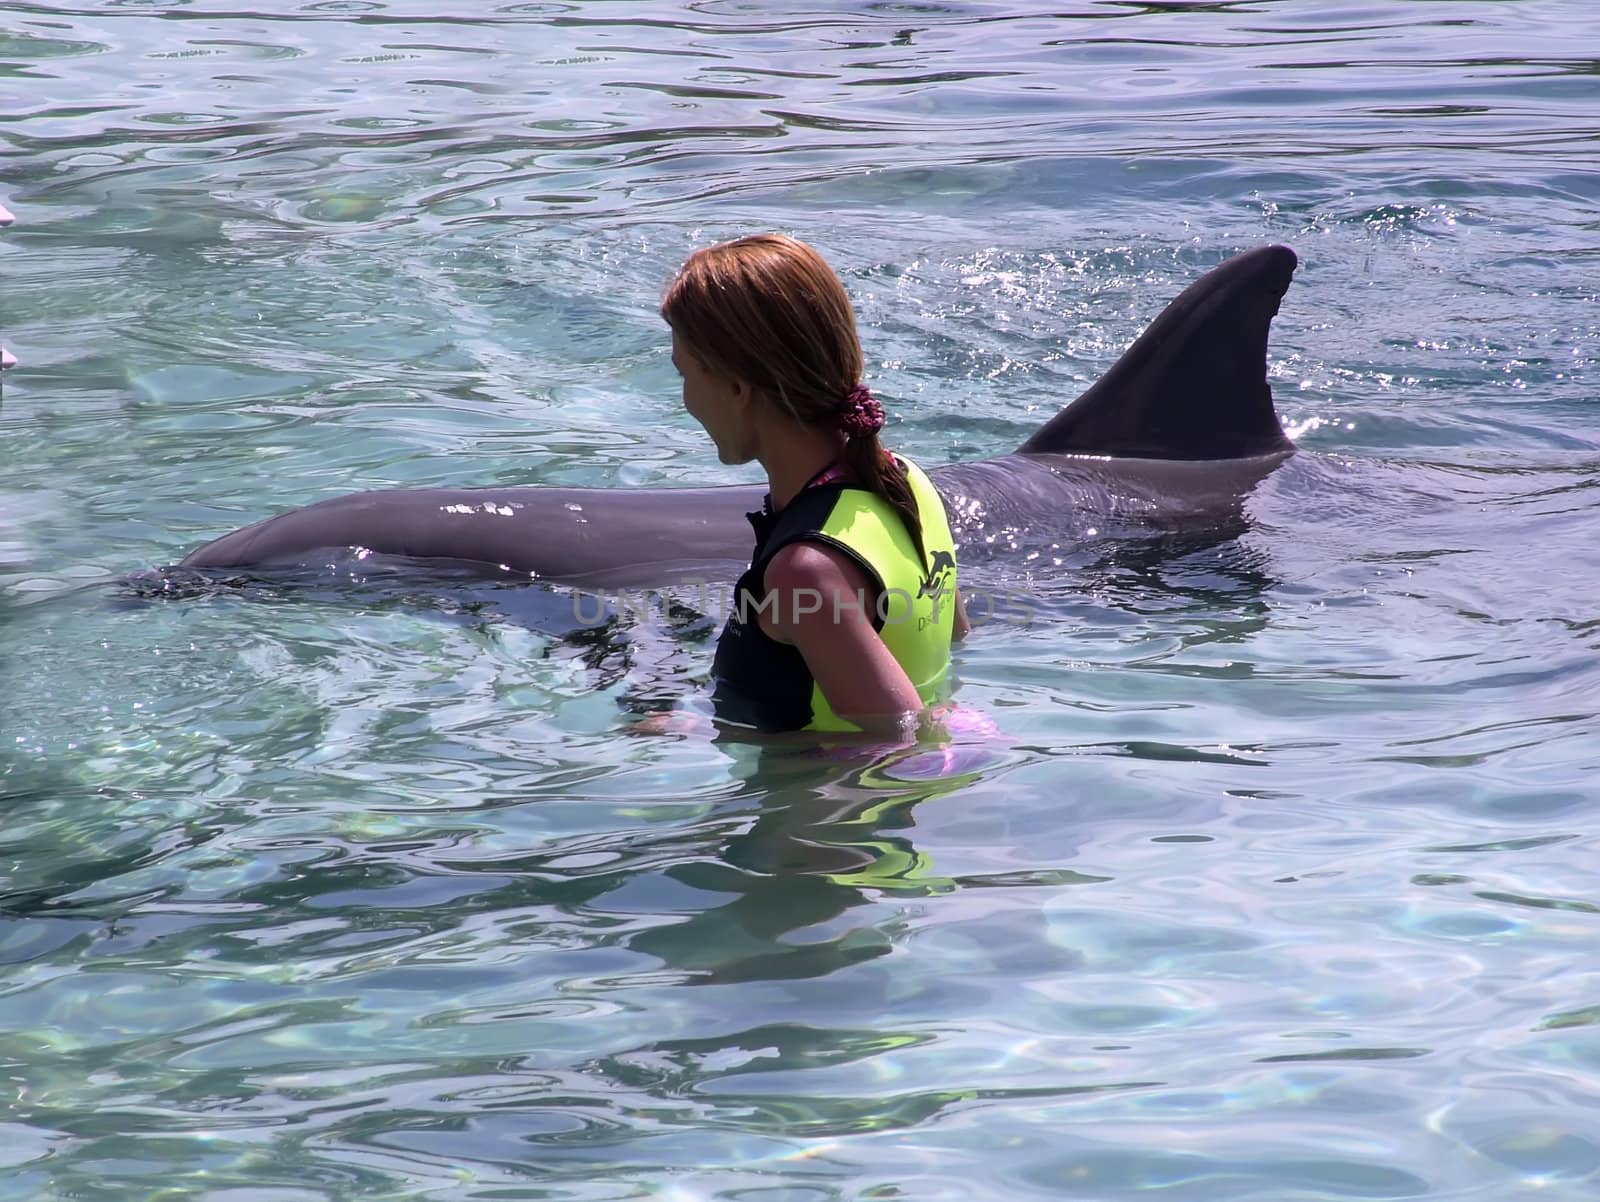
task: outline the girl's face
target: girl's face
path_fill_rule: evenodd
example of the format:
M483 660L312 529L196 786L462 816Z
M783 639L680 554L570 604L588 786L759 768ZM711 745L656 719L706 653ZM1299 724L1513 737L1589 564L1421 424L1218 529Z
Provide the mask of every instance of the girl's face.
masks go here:
M674 330L672 338L672 362L682 378L683 403L687 412L699 422L712 439L722 463L732 465L748 463L755 457L753 430L751 426L751 394L747 384L713 371L681 341Z

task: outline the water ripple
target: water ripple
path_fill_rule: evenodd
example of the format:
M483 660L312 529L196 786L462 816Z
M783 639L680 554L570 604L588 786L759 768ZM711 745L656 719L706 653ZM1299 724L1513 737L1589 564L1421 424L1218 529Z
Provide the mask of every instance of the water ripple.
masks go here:
M1133 1198L1588 1198L1600 1157L1592 1111L1595 703L1596 265L1588 4L1368 3L818 5L384 2L68 4L32 1L4 16L5 342L24 359L0 397L0 793L8 815L0 903L0 1050L17 1085L5 1127L6 1197L404 1198ZM692 246L752 228L787 228L822 245L856 298L874 387L893 402L895 444L930 462L1007 451L1106 368L1171 295L1234 249L1288 240L1303 262L1273 330L1271 384L1302 449L1223 523L1185 531L996 522L962 579L1027 604L993 613L958 655L962 700L996 717L1005 746L853 759L729 741L620 739L628 714L700 688L709 626L621 621L583 632L565 594L343 563L309 577L156 592L115 582L264 512L358 487L497 482L649 485L729 480L679 407L656 312L661 286Z

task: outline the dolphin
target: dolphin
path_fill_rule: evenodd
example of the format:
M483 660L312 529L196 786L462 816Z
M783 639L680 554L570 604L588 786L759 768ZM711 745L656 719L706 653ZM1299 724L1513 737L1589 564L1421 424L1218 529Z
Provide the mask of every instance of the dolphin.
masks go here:
M1243 497L1295 451L1274 410L1265 368L1268 331L1298 263L1290 247L1271 244L1233 256L1198 279L1173 300L1103 376L1008 455L934 468L929 474L946 503L963 560L1013 542L1018 533L1047 529L1069 538L1121 519L1176 528L1238 514ZM761 507L765 489L758 484L689 488L577 488L546 486L406 489L352 493L279 514L220 537L188 554L178 568L203 570L328 564L331 556L399 558L430 565L588 588L651 588L734 577L747 563L754 539L745 514Z

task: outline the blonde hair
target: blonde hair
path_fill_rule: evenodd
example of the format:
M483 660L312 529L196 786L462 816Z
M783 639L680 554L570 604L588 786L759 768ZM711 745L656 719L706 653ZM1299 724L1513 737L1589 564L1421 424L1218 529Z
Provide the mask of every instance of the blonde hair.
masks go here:
M816 250L794 238L763 233L696 250L685 263L664 294L660 312L682 342L713 372L748 383L755 395L777 406L803 424L838 430L852 407L864 366L853 309L839 277ZM883 447L875 431L849 435L843 459L861 486L883 498L902 518L920 555L925 557L918 514L904 468Z

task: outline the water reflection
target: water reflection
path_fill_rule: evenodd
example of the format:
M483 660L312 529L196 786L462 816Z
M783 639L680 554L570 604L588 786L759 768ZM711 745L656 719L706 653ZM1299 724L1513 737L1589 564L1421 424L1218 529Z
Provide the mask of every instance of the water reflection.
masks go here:
M858 747L750 746L741 773L762 800L748 827L731 835L714 855L673 866L666 875L696 890L731 897L671 925L652 928L632 936L630 947L659 957L666 965L691 972L696 983L823 976L854 963L887 954L891 945L884 933L865 922L820 940L788 938L806 929L832 929L848 910L876 901L879 895L923 896L954 891L957 882L939 874L911 840L916 806L967 789L1001 761L986 743L951 740L937 745L916 745L871 753Z

